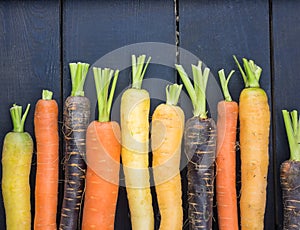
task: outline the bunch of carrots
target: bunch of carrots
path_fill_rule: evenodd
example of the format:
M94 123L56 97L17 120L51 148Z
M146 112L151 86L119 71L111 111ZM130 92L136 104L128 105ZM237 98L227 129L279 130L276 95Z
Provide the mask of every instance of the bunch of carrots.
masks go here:
M150 127L149 122L150 100L149 92L142 88L142 82L151 59L143 55L138 56L132 55L132 87L123 92L120 109L120 125L110 117L119 71L106 68L92 67L98 102L98 120L90 122L90 103L84 92L84 84L90 66L86 63L70 63L72 90L70 96L65 100L63 115L64 152L63 156L64 176L64 192L60 218L57 220L59 152L58 105L52 98L53 92L46 90L42 90L42 97L36 104L34 116L34 128L36 140L37 168L36 175L35 198L34 229L52 230L101 229L113 230L118 196L120 164L122 160L129 206L132 229L154 229L154 215L150 185L149 139ZM185 121L184 111L178 106L182 85L173 84L166 87L166 103L159 105L153 113L151 131L151 145L153 153L153 174L160 217L160 230L183 229L182 193L180 172L181 144L183 139L184 151L189 160L187 167L188 193L188 216L190 229L212 229L214 189L215 184L219 230L239 230L238 207L236 185L236 139L238 119L240 123L241 176L241 196L240 201L241 229L263 229L266 200L266 193L268 166L268 146L270 119L270 112L266 93L259 85L262 69L251 60L243 59L243 69L234 55L235 61L245 83L245 88L240 95L239 104L232 100L229 90L229 82L235 71L230 72L227 78L223 69L218 72L224 100L218 103L218 118L217 123L209 116L206 107L206 90L211 70L199 61L197 65L192 65L193 80L192 82L182 65L175 65L193 105L193 117ZM29 178L33 148L32 137L23 129L30 104L22 115L22 106L14 105L10 110L14 130L5 136L2 154L3 175L2 180L2 187L6 216L7 229L31 229L31 211ZM292 124L287 111L283 111L291 152L291 160L283 165L281 177L286 205L290 205L289 180L294 161L299 161L298 153L299 131L296 112L292 112ZM294 217L285 221L286 230L291 225L296 223Z
M191 229L212 229L213 205L214 166L216 166L216 196L219 230L239 229L238 218L236 184L236 160L235 149L237 121L239 113L240 128L241 172L241 196L240 201L241 229L264 229L264 217L266 201L266 193L268 166L268 149L270 118L270 111L267 96L264 90L260 88L259 82L262 69L251 60L243 59L244 71L236 57L233 57L241 73L246 87L240 94L239 106L231 98L228 87L229 81L234 72L232 71L226 80L224 70L219 70L219 77L225 100L218 103L218 113L217 132L214 121L207 117L205 92L209 74L209 70L206 66L202 71L202 65L200 61L197 66L192 65L194 84L193 86L182 65L175 65L192 101L194 117L187 120L184 137L184 146L185 152L189 159L187 176L188 182L188 216Z

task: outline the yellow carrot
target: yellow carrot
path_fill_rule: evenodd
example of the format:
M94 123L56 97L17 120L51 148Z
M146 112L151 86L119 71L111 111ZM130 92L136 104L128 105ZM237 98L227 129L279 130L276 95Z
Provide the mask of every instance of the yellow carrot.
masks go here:
M182 194L181 189L181 179L179 170L181 153L181 143L184 127L184 114L181 108L176 105L181 91L182 85L173 84L175 85L167 86L166 90L167 94L167 99L166 104L159 105L155 110L152 117L152 126L151 139L153 155L153 171L156 191L161 218L160 226L159 230L181 230L183 219L182 202L181 198Z
M10 110L13 123L13 131L8 133L5 137L3 146L2 157L2 188L3 198L6 215L6 230L31 230L31 218L30 191L29 178L33 149L33 142L30 134L24 131L24 123L29 110L30 105L28 105L23 117L22 114L22 106L14 105Z
M137 58L133 55L132 58L132 88L126 90L122 96L121 103L121 123L122 145L122 150L121 154L124 170L126 187L130 211L132 227L133 230L153 230L154 226L154 218L152 204L152 199L150 189L150 180L148 168L148 145L149 125L148 118L150 106L150 101L149 94L146 90L141 89L142 81L145 71L150 60L149 58L144 68L143 68L146 56L144 55Z
M241 93L239 102L240 135L241 165L241 197L240 201L241 221L241 226L242 230L264 230L264 218L266 202L266 195L267 179L269 159L268 151L270 118L270 112L267 95L264 90L260 88L259 81L262 69L251 60L243 59L245 73L234 55L234 58L239 68L244 80L246 88Z

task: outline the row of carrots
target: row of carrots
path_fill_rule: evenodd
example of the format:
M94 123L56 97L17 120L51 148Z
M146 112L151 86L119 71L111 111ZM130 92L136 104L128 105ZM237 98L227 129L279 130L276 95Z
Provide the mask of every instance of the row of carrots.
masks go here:
M113 230L118 195L120 163L121 158L124 172L132 229L154 229L154 217L150 187L149 161L148 161L150 96L148 92L142 88L142 81L151 58L146 59L145 54L138 57L132 55L132 86L123 93L120 106L121 125L110 119L111 107L120 70L93 68L98 104L98 120L90 122L90 103L88 98L84 96L84 82L90 66L85 63L70 63L72 86L71 95L65 100L63 114L64 154L64 193L59 226L56 225L58 182L59 152L58 107L50 91L44 90L41 98L36 104L34 118L34 126L37 148L37 169L36 176L34 229L50 230L58 229L62 230L91 229ZM218 72L225 100L218 103L218 118L217 123L207 115L206 102L206 88L210 70L199 61L197 65L192 65L193 83L181 65L175 66L190 97L193 107L193 117L185 121L184 111L177 105L183 85L172 84L166 87L166 103L159 105L155 110L152 117L151 139L153 175L161 219L160 230L183 229L182 195L180 171L181 146L182 138L185 153L189 160L187 165L188 193L188 216L190 229L212 229L213 213L214 181L216 177L216 200L218 212L219 230L232 230L239 229L236 184L236 140L238 117L240 124L241 177L241 194L240 201L241 229L264 229L264 219L269 155L268 151L270 118L270 112L266 92L258 86L262 69L251 60L243 59L243 69L234 55L235 60L244 80L245 88L241 93L239 105L232 100L228 88L229 81L234 71L226 78L224 70ZM33 148L33 141L29 134L23 130L30 104L22 115L22 106L14 105L10 110L13 126L13 130L7 134L4 140L2 156L2 191L6 214L6 225L8 230L31 229L31 214L29 177ZM291 159L283 164L281 177L285 207L285 216L284 229L298 229L297 212L298 205L292 198L291 182L298 171L300 131L297 111L293 111L290 116L288 111L283 110L284 118L291 150Z

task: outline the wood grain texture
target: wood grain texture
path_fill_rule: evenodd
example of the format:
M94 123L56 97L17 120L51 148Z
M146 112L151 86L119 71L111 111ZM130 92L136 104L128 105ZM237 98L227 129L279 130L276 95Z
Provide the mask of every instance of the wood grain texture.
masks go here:
M286 109L290 111L294 109L300 110L300 104L298 99L300 95L299 87L300 83L299 72L299 60L300 48L299 44L300 34L300 20L299 15L300 1L285 1L273 0L273 32L274 66L273 70L274 84L274 118L275 134L276 166L277 173L275 174L277 187L276 193L277 201L276 223L279 229L282 229L283 223L283 215L282 196L279 178L279 168L281 163L289 158L290 151L289 148L281 110Z
M269 10L269 6L268 1L257 1L253 2L245 0L241 1L229 0L223 1L219 0L215 1L206 1L187 0L185 1L179 1L179 14L180 22L179 26L180 36L180 46L196 55L200 59L210 68L213 74L217 77L217 71L223 67L228 74L231 69L237 69L232 57L233 53L240 59L244 57L253 59L259 65L263 68L263 72L261 80L261 86L267 93L271 105L271 87L270 64ZM272 138L272 133L270 133L270 155L268 181L268 189L267 204L265 218L265 225L270 229L275 229L274 218L275 213L274 208L274 180L273 163ZM233 99L238 101L239 95L243 86L243 81L238 71L232 78L229 86ZM217 84L210 80L207 92L207 98L214 97L219 89ZM215 101L212 100L208 105L212 113L216 113L216 104L219 98L215 97ZM180 54L180 60L183 65L187 60L185 55ZM217 229L217 223L214 221L214 229ZM237 178L239 189L240 183L239 177ZM241 175L238 167L237 175ZM185 67L190 69L190 65ZM240 163L238 158L238 165Z
M131 84L131 69L129 68L131 64L131 54L139 55L144 53L152 57L152 63L159 63L149 65L145 78L149 80L143 84L143 88L147 87L152 98L150 116L157 104L162 102L165 98L164 89L161 91L162 87L165 82L160 80L153 82L149 78L163 79L169 82L175 82L175 72L173 68L160 64L160 62L167 54L163 48L161 51L153 48L156 45L147 44L143 46L127 46L132 44L144 42L161 42L175 45L175 27L174 2L169 0L157 1L114 0L112 1L72 1L68 0L63 2L63 64L64 68L63 75L63 97L65 98L70 94L71 86L68 63L80 61L92 64L96 63L98 67L120 68L121 70L115 94L115 100L112 107L112 116L113 120L119 121L119 112L120 100L123 90ZM119 197L117 207L116 220L115 229L131 229L128 205L126 198L126 191L122 186L119 191ZM85 85L86 94L91 100L91 109L95 111L96 99L93 75L90 70ZM169 57L169 65L175 63L175 56L176 46L167 57ZM121 169L121 183L123 183L124 177ZM156 96L158 91L163 92L162 96ZM158 213L156 201L154 198L154 204L157 213ZM114 51L116 52L106 56L107 53ZM158 226L158 220L156 217L156 226Z
M25 124L25 131L27 131L33 136L33 116L36 102L41 96L42 89L48 89L53 91L55 99L60 103L60 60L59 27L59 1L53 1L36 2L18 1L0 1L0 42L1 46L0 59L0 74L1 78L0 91L1 104L0 109L1 118L0 123L1 130L0 135L0 142L2 147L4 137L6 133L12 130L12 126L10 117L9 110L13 103L19 104L25 107L28 102L32 105ZM4 229L5 223L4 209L1 195L0 200L0 229ZM35 169L35 156L34 154L30 179L32 192L34 191ZM34 208L34 198L32 193L32 211Z

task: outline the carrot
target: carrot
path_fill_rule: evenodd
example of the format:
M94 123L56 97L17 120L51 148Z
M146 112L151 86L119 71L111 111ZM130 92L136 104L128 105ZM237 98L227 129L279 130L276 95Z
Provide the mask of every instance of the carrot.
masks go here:
M214 179L214 169L216 146L216 128L215 121L211 118L207 118L206 103L206 98L205 94L207 82L210 70L206 67L202 73L202 63L200 60L197 66L192 65L193 76L194 80L194 87L192 84L187 74L181 65L175 65L192 101L193 107L193 114L194 116L186 121L184 133L184 145L185 153L189 159L187 167L188 191L188 216L190 227L190 229L212 229L213 205Z
M182 202L181 198L182 194L181 189L181 178L179 169L181 153L181 143L184 127L184 113L180 107L176 106L177 104L182 87L182 85L173 84L166 87L166 98L167 96L166 104L159 105L155 110L152 117L152 133L151 138L153 157L153 171L155 186L160 214L161 215L160 230L182 230L183 218Z
M58 161L59 157L58 153L59 147L58 124L58 106L55 100L52 100L52 92L47 90L43 90L42 95L42 99L39 100L36 105L34 117L34 124L37 149L37 168L36 175L35 198L35 210L34 229L47 230L57 230L56 224L58 185Z
M121 154L125 179L128 200L129 204L132 228L133 230L148 229L153 230L154 226L154 217L152 203L152 198L150 190L150 183L148 156L148 149L149 123L148 119L150 107L150 102L149 93L145 90L141 88L143 76L150 61L150 57L144 67L144 64L146 56L142 55L137 58L132 54L132 88L126 90L123 94L121 100L120 112L121 118L121 127L122 149Z
M289 144L290 150L290 156L289 160L284 161L281 165L280 172L280 181L282 190L283 206L283 213L284 217L283 226L283 230L300 229L300 201L299 203L300 197L300 118L297 122L298 117L298 113L295 109L290 113L286 110L282 110L285 126Z
M234 100L233 102L228 89L228 82L235 71L231 71L227 79L225 77L224 68L218 72L225 100L218 103L217 137L217 145L216 168L216 199L218 215L218 225L220 230L238 230L237 194L236 193L236 152L235 148L236 142L236 134L238 114L238 105Z
M85 185L86 164L85 160L86 150L86 145L85 141L86 137L86 130L89 123L90 115L90 103L88 98L84 96L83 88L89 64L83 63L71 63L70 68L72 83L72 90L71 95L65 101L63 115L63 128L65 145L64 162L64 172L65 176L63 200L61 212L61 216L59 228L61 230L75 230L80 228L81 210Z
M22 117L22 107L15 104L10 109L13 126L13 131L7 133L4 139L2 154L2 191L6 217L6 230L31 230L31 215L30 192L29 177L31 166L33 150L33 142L30 134L24 131L24 124L30 107L29 103Z
M117 69L113 78L114 71L107 68L103 69L94 67L93 69L98 99L98 111L99 116L98 121L91 122L87 129L86 144L87 165L85 197L84 204L82 230L99 230L113 230L118 192L121 145L120 142L120 128L117 122L113 121L110 121L110 114L113 97L119 72ZM113 80L109 97L108 96L108 90L112 77Z
M241 170L241 195L240 202L241 224L241 229L264 229L264 217L266 201L266 195L267 179L269 159L268 151L270 119L270 111L267 96L264 90L260 88L259 81L261 75L262 69L254 63L254 61L243 58L245 73L243 70L235 56L234 55L235 62L236 62L244 80L246 88L241 91L239 102L240 134Z

